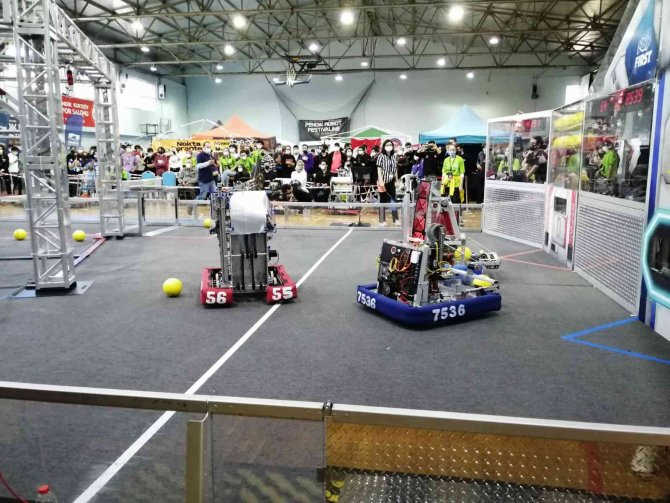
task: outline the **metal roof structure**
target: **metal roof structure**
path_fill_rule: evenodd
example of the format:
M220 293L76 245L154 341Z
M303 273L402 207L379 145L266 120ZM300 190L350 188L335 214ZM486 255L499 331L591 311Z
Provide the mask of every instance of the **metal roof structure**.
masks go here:
M608 48L627 5L628 0L464 0L460 2L421 0L354 0L347 2L334 0L59 0L59 4L108 57L119 63L171 77L210 76L217 74L281 74L287 70L287 56L315 54L323 58L328 67L315 72L386 71L403 71L419 69L460 68L464 69L499 68L596 67Z

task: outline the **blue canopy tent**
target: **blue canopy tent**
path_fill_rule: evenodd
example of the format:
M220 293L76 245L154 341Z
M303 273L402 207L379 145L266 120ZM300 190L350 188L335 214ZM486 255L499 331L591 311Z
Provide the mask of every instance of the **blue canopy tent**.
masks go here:
M468 105L463 105L460 110L449 119L444 125L437 129L419 134L419 142L423 144L429 141L434 141L438 144L446 143L452 138L456 138L458 143L463 144L486 143L487 125Z

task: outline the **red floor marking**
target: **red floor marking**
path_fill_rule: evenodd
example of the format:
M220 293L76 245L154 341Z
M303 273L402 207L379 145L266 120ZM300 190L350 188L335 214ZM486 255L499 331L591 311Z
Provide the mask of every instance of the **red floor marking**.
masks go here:
M519 263L523 264L552 269L568 272L572 272L571 269L566 268L562 267L544 264L535 263L521 260L513 259L506 259L506 261Z
M78 258L74 262L75 267L78 265L95 251L106 242L106 238L99 237L101 238L95 238L94 243L82 251Z
M499 258L503 259L527 254L536 253L543 250L539 249L535 249L533 250L527 251L510 254L502 256Z
M592 443L585 443L584 446L586 456L587 476L588 490L595 494L603 494L602 466L600 460L600 455L597 444Z

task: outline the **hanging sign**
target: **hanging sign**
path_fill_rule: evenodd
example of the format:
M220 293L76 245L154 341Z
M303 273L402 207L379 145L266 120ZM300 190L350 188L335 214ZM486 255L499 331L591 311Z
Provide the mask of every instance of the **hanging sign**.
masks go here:
M346 131L349 129L349 117L342 117L342 118L319 120L299 120L299 138L301 142L306 141L320 141L323 136L328 136Z
M69 116L78 115L83 118L83 127L95 127L95 122L93 116L93 108L94 104L93 101L62 95L63 121L67 124Z

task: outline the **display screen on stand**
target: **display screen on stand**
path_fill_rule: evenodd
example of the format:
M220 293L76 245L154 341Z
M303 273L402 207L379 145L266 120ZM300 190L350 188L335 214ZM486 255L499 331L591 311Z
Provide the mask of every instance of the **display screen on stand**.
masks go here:
M650 155L650 143L655 87L653 82L648 82L630 87L590 101L586 103L582 152L581 189L587 191L644 203L646 199L647 177Z
M547 178L547 153L549 126L549 117L543 117L527 119L520 115L519 119L495 122L489 123L489 134L488 138L489 152L487 152L487 178L496 180L537 183L544 183Z

